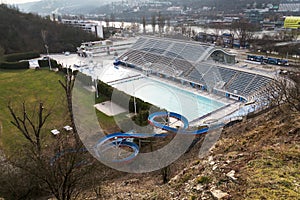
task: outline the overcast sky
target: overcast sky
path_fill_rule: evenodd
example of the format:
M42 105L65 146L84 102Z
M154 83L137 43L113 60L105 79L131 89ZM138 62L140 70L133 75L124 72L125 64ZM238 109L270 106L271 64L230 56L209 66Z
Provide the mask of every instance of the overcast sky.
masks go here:
M12 4L16 4L30 2L39 1L41 0L0 0L1 3Z

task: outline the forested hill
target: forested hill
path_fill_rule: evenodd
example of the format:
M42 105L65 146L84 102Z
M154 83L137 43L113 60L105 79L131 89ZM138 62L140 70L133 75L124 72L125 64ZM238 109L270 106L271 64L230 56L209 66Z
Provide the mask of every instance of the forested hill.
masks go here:
M79 46L81 42L85 41L96 40L97 38L93 35L85 32L79 29L56 23L49 20L36 15L22 13L15 9L9 8L4 4L0 4L0 52L4 50L4 54L11 53L31 51L36 51L42 53L46 51L45 46L45 42L48 46L50 52L75 51L77 46Z

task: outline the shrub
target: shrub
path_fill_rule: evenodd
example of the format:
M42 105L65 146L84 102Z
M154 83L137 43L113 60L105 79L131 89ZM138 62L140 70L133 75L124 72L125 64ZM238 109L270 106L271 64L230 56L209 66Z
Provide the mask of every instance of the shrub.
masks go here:
M199 184L207 184L211 182L210 178L206 176L202 176L198 178L197 177L196 182Z
M40 57L40 54L36 52L27 52L23 53L19 53L9 54L3 56L3 59L8 62L16 62L22 60L27 60Z
M85 86L92 86L94 84L92 80L92 77L82 73L83 72L78 72L76 76L76 80L80 81L81 84ZM67 71L66 68L63 68L61 71L64 73L68 72Z
M29 62L27 61L22 61L20 62L4 62L0 63L0 68L3 69L28 69L29 67Z
M147 122L148 116L149 114L147 110L140 110L140 111L137 115L133 117L133 119L137 125L141 126L145 126L148 125L148 120Z
M38 60L38 63L41 68L49 67L49 61L45 59L46 60ZM57 62L56 60L50 59L51 64L51 68L60 68L60 66Z
M125 108L128 106L129 106L129 111L132 112L133 112L135 111L134 106L134 97L131 96L122 91L115 89L111 86L99 80L98 83L98 90L99 94L106 97L105 99L113 100L117 100L113 103L115 103ZM157 107L153 106L150 104L141 100L142 99L136 98L135 97L136 105L136 109L139 114L142 111L147 111L147 116L150 109L151 108L158 111L159 110L161 110ZM143 113L143 116L140 118L145 118L146 114ZM114 99L111 99L112 95L113 93Z

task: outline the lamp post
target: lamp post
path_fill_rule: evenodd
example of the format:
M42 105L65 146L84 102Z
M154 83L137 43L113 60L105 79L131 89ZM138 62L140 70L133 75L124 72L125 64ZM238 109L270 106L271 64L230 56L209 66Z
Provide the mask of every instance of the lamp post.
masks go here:
M133 93L134 107L134 112L136 116L137 114L136 104L135 91L135 86L134 89Z
M50 57L49 56L48 46L46 43L45 46L47 53L49 66L49 69L52 70L51 65Z
M97 99L99 97L98 86L98 75L97 78L95 81L96 95Z

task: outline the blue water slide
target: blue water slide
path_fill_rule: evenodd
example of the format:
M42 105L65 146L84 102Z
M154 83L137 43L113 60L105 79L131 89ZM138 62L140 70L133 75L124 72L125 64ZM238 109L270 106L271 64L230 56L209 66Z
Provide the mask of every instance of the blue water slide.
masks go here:
M148 120L150 124L158 128L168 131L176 133L184 134L188 134L197 135L207 133L210 128L208 127L203 128L198 130L187 130L189 123L187 119L183 116L177 113L171 112L157 112L155 113L151 113L153 114L149 115ZM183 122L183 127L180 129L174 128L163 124L154 120L159 117L172 117L177 119Z
M180 132L183 134L185 134L198 135L207 133L209 129L207 126L206 128L204 128L197 130L184 130Z
M172 132L177 133L179 129L178 128L174 128L163 124L159 122L155 121L155 117L156 118L162 117L160 118L172 117L183 122L183 126L182 129L187 129L189 125L187 118L179 114L172 112L166 112L162 111L164 112L156 112L149 115L148 119L149 123L153 126L161 129L164 130Z
M53 156L50 160L50 164L52 167L54 163L63 156L68 153L80 153L87 152L87 149L85 148L76 149L72 148L73 149L67 149L56 153L55 156Z
M129 161L135 157L136 157L139 152L139 148L135 143L130 141L126 141L127 138L140 138L159 137L164 137L167 135L165 134L152 134L136 133L126 132L128 133L117 132L108 135L100 139L96 144L94 148L95 153L98 157L102 156L99 153L99 149L101 146L101 152L104 152L114 147L123 147L125 146L131 148L134 152L127 157L122 159L115 160L112 160L112 162L122 162Z
M105 136L97 141L94 147L94 151L97 157L101 158L101 153L108 151L113 148L118 147L126 147L130 148L133 152L130 151L128 156L115 160L110 160L113 162L125 162L130 161L138 155L139 151L139 146L132 141L128 141L127 139L132 138L139 138L162 137L166 137L168 134L144 133L140 133L128 132L124 133L120 132L116 132ZM188 130L189 124L188 119L178 113L162 111L161 112L157 112L150 114L148 118L148 122L153 126L160 129L179 134L186 134L197 135L206 133L211 130L218 128L225 124L218 123L209 125L204 125L205 127L198 130ZM87 151L85 148L78 150L72 149L64 150L59 152L51 159L50 164L53 165L55 161L67 153L75 153ZM168 122L162 123L156 120L161 117L167 121L169 117L174 118L182 122L183 126L180 128L175 128L168 125Z

